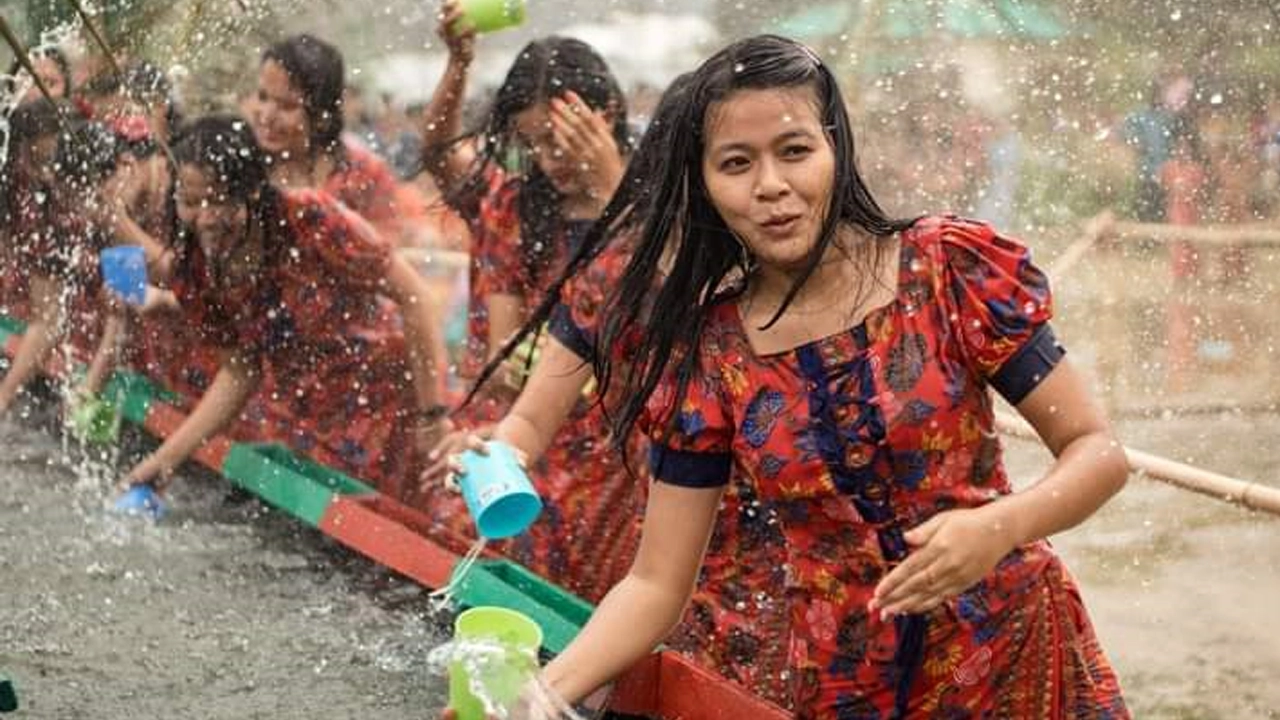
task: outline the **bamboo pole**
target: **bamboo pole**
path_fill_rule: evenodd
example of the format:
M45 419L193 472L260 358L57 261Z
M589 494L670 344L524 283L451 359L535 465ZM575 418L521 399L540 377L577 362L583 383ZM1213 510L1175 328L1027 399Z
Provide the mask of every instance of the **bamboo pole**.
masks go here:
M1114 216L1108 209L1084 222L1082 229L1082 236L1077 240L1067 247L1048 270L1048 274L1055 283L1081 260L1085 257L1104 235L1111 231L1115 223Z
M1124 222L1115 222L1113 228L1115 235L1122 239L1133 240L1148 239L1161 242L1184 241L1210 245L1244 245L1267 246L1280 245L1280 228L1257 225L1246 226L1224 225L1174 225L1150 223Z
M1131 471L1174 486L1275 516L1280 516L1280 489L1226 476L1142 451L1124 447L1124 451ZM1031 425L1019 418L999 411L996 415L996 428L1006 434L1023 439L1040 440Z
M123 73L105 39L100 35L98 30L78 0L68 0L86 28L94 39L104 54L113 71L118 77L123 78Z

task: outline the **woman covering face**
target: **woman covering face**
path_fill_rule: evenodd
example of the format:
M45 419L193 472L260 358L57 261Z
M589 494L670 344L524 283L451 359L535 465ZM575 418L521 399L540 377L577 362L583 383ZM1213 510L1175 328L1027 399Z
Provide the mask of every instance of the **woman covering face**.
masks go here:
M474 33L458 30L460 11L456 2L446 3L438 29L450 51L447 67L423 121L427 166L472 231L468 340L459 374L473 381L519 327L531 317L617 187L623 171L627 136L625 100L607 64L595 49L580 40L563 37L540 38L525 45L512 64L481 127L464 134L461 125L462 102L476 39ZM638 536L636 518L643 499L643 484L631 476L606 438L604 417L589 399L576 392L544 454L544 460L531 466L531 476L545 504L543 519L510 545L509 554L524 565L590 599L597 599L624 573ZM489 432L492 423L506 413L531 367L529 353L522 354L453 417L464 428ZM471 541L472 525L455 493L433 484L428 510L443 534L463 548Z
M396 199L397 187L395 177L386 163L361 145L347 142L343 136L344 61L339 49L311 35L303 34L286 38L265 50L259 68L256 96L248 103L250 120L256 140L268 158L271 180L282 187L324 189L364 218L391 242L399 244L407 231Z

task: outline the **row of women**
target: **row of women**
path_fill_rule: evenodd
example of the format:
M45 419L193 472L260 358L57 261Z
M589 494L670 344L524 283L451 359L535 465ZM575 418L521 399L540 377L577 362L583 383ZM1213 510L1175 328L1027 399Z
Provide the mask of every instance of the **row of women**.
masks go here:
M1126 462L1103 414L1052 334L1050 288L1024 246L982 223L950 216L891 218L876 202L857 170L853 132L837 82L815 52L783 37L759 36L731 44L670 85L640 140L630 140L624 97L600 55L580 41L554 37L532 42L518 55L481 128L462 129L461 111L476 39L454 27L458 9L447 1L440 22L450 59L423 122L425 164L472 229L470 342L462 373L476 383L462 405L443 411L432 310L421 280L379 232L380 164L341 140L341 57L308 35L285 40L264 53L251 117L203 116L175 132L172 167L130 115L105 117L97 152L84 152L85 128L58 102L29 105L13 122L21 142L9 189L10 245L23 247L30 325L0 392L5 408L48 355L64 324L91 359L88 391L112 362L138 363L193 405L184 425L128 474L128 482L166 486L170 472L218 429L283 442L372 483L431 517L437 539L460 549L469 543L469 523L450 484L460 451L500 439L521 451L548 509L529 532L500 550L600 604L580 636L541 672L542 683L570 702L581 702L663 642L804 718L1128 718L1128 713L1072 578L1044 538L1082 522L1124 484ZM145 305L78 322L103 307L92 266L97 249L120 242L147 246L151 284ZM990 389L997 391L1035 427L1056 458L1038 481L1014 493L1001 458Z

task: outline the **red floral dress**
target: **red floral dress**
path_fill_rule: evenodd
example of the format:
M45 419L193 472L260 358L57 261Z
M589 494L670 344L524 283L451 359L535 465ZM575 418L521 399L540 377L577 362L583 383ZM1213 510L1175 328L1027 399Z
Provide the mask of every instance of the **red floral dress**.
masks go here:
M607 431L608 426L593 398L584 397L575 407L542 458L530 468L530 476L544 503L543 513L527 532L498 546L504 554L543 577L594 602L599 600L629 570L638 538L636 521L643 504L643 484L629 473L620 454L613 450ZM469 340L461 374L468 378L478 375L488 355L488 320L484 305L491 293L521 297L526 315L544 298L547 283L561 272L573 245L591 225L586 221L570 221L556 242L550 261L538 278L531 277L524 263L516 204L520 182L494 170L485 178L483 195L456 205L471 226L473 238L470 286ZM426 507L436 522L437 532L457 546L474 538L474 526L454 492L434 492ZM463 426L492 422L509 411L509 400L487 395L453 416Z
M178 271L173 285L188 321L200 329L207 342L262 359L265 381L244 416L259 439L283 442L315 460L373 484L392 497L405 497L416 487L418 463L410 436L416 405L401 320L393 305L379 294L384 285L392 249L369 224L322 191L301 190L281 193L282 212L286 222L280 246L269 249L265 267L257 281L227 289L219 287L197 243Z
M30 308L29 272L30 254L26 248L31 235L42 220L30 179L25 173L16 172L15 164L11 163L9 169L15 172L16 177L10 179L4 217L6 225L3 229L4 244L0 251L0 312L9 317L24 320L28 319Z
M1118 683L1097 642L1074 582L1046 541L1014 549L983 581L932 612L881 623L865 611L877 582L909 553L902 533L946 509L980 506L1012 492L1003 466L988 385L1017 404L1062 357L1049 327L1050 295L1045 276L1032 265L1025 248L978 223L954 218L928 218L902 233L898 298L849 330L778 354L757 355L750 346L734 302L713 309L699 350L702 373L694 377L668 431L673 387L666 383L652 396L648 423L654 438L653 472L657 480L702 488L723 485L733 476L757 496L759 511L786 536L785 582L775 591L789 605L792 633L789 652L795 707L803 718L970 717L1029 718L1127 718Z
M167 313L144 318L141 323L143 371L180 395L184 405L193 406L208 388L218 370L219 362L217 350L203 341L193 327L182 321L181 314ZM353 143L346 143L344 155L323 184L323 190L368 221L393 246L400 233L400 220L395 200L396 182L388 166L373 153ZM253 435L243 421L233 434L246 439ZM154 237L165 237L167 233L164 228L154 228Z
M402 215L397 203L398 183L388 164L369 150L355 143L344 141L344 154L323 184L321 188L363 217L393 246L397 245L403 232Z
M790 702L786 646L789 618L784 604L773 597L771 589L783 585L783 539L775 523L770 523L750 489L736 482L728 487L722 499L718 521L700 572L699 581L683 621L665 644L707 668L786 708ZM608 299L621 280L634 248L631 243L618 239L565 286L549 330L565 346L589 363L596 352L600 318ZM643 460L648 456L649 442L638 430L629 441L628 457L633 467L643 473L636 480L637 491L644 493L650 478ZM625 363L640 338L631 336L611 349L616 368ZM639 514L635 520L633 545L638 545ZM642 515L643 496L635 503ZM617 515L612 522L621 523L624 519Z

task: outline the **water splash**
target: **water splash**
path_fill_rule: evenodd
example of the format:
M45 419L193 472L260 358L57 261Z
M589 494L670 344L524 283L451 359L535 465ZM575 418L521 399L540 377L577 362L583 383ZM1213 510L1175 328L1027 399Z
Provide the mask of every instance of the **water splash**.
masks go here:
M466 674L468 691L481 702L487 715L504 720L553 720L585 720L540 676L536 650L514 648L495 639L482 638L450 641L435 648L428 654L428 669L437 674ZM516 697L510 697L513 683L520 688Z
M12 113L35 84L33 79L23 71L19 71L14 74L0 74L0 167L7 167L11 135L9 121ZM74 44L80 28L79 21L69 21L56 27L42 32L39 41L28 49L29 55L35 57L50 50L66 48Z

